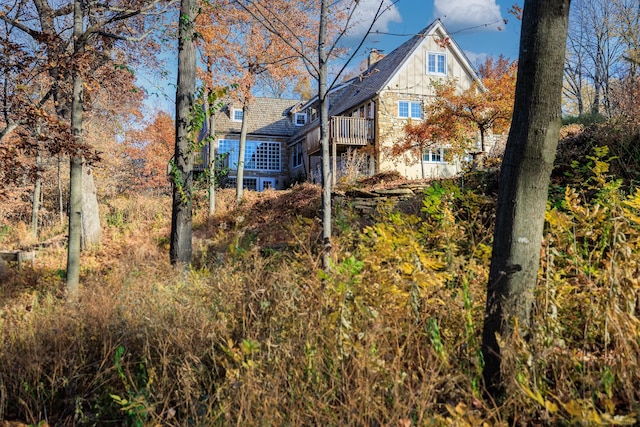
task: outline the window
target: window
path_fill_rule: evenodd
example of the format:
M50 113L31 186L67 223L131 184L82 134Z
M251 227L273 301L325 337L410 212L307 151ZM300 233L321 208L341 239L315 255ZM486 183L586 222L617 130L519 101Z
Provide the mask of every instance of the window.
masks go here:
M258 178L246 177L244 178L243 179L243 188L245 189L257 191L258 187ZM237 177L233 176L235 177L228 177L227 184L227 188L234 188L236 187Z
M243 110L241 109L235 109L235 107L232 111L232 118L231 116L232 121L237 122L242 122L243 118Z
M412 102L411 104L410 102L410 117L413 118L421 118L422 116L422 109L421 104L416 102Z
M278 182L278 180L274 178L266 178L248 177L244 177L243 180L243 188L249 190L258 191L262 192L268 189L276 189ZM235 188L237 181L237 176L229 176L224 185L225 188Z
M260 178L259 183L259 191L264 191L268 189L275 189L276 187L277 182L275 178Z
M433 149L426 150L423 154L423 159L422 157L423 162L434 163L447 163L447 149L441 148L431 148Z
M303 162L303 144L300 142L291 147L291 160L292 168L296 168L301 166Z
M306 122L307 117L306 113L295 113L295 125L298 126L302 126L307 123Z
M399 101L398 106L398 116L401 118L405 118L422 119L422 107L420 102Z
M270 171L281 171L281 145L279 142L267 141L255 141L247 140L246 143L244 161L244 168L247 170ZM230 140L220 139L219 144L218 154L228 154L226 161L226 166L233 170L237 169L239 152L239 140Z
M431 52L427 54L427 74L447 75L446 66L446 54L442 53L431 53Z

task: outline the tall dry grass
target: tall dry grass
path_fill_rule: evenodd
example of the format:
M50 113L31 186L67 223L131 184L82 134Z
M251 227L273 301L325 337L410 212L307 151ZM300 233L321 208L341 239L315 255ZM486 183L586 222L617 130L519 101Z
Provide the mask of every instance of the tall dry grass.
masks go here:
M118 197L103 204L104 243L83 253L82 290L76 303L65 302L63 276L64 247L49 247L38 254L35 270L11 271L0 289L0 419L59 425L117 425L368 426L621 424L633 423L640 399L637 371L628 367L638 366L637 260L640 249L640 195L628 196L602 168L603 155L584 167L586 187L551 200L535 320L538 330L533 340L504 337L507 368L515 371L508 399L498 404L483 397L479 343L490 254L493 200L466 181L464 190L453 181L434 184L404 213L383 205L375 218L361 222L358 213L344 207L336 217L336 250L331 274L319 271L319 189L305 184L284 192L248 193L246 202L236 208L231 194L220 192L222 212L209 219L196 198L194 267L179 272L168 264L169 199L142 195Z

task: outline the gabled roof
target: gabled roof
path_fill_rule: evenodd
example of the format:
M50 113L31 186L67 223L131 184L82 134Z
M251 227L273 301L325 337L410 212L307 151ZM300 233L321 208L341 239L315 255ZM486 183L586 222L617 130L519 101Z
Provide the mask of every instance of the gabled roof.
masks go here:
M248 133L256 135L279 137L291 137L299 128L293 122L291 115L291 109L301 103L299 100L292 99L270 98L262 98L256 97L250 105L249 119L248 124ZM219 134L240 133L241 123L231 120L231 116L234 108L242 109L242 105L239 104L235 105L230 100L221 110L216 113L215 121L216 133Z
M356 106L378 95L388 85L390 81L408 60L415 50L421 45L425 38L433 34L436 29L440 28L444 34L448 34L442 22L438 18L428 26L377 62L373 64L363 73L339 86L329 95L330 105L329 116L339 115ZM462 64L470 75L479 81L477 74L471 63L452 37L449 46L462 60Z
M340 96L340 102L330 107L330 115L337 115L366 101L378 95L388 82L402 66L413 51L419 46L426 36L435 26L438 21L435 21L422 31L408 40L378 61L370 66L367 70L348 82L350 90Z

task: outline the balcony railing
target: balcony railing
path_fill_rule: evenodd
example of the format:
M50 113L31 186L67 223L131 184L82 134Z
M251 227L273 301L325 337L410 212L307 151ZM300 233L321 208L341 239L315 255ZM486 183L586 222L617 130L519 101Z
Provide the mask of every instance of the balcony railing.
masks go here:
M373 140L373 119L368 119L356 117L349 117L333 116L330 121L330 132L331 142L334 142L338 145L366 145Z
M333 116L330 120L329 139L330 145L365 146L374 141L374 120L370 119L354 117ZM306 137L307 149L310 154L320 150L320 137L319 126L309 132Z

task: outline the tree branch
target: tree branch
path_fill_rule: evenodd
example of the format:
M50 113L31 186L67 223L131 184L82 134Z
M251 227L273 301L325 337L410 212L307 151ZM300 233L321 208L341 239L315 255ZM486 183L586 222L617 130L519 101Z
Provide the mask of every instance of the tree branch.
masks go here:
M35 39L41 38L44 34L40 32L28 27L19 22L9 18L2 12L0 12L0 20L4 21L9 25L20 30L29 35Z

